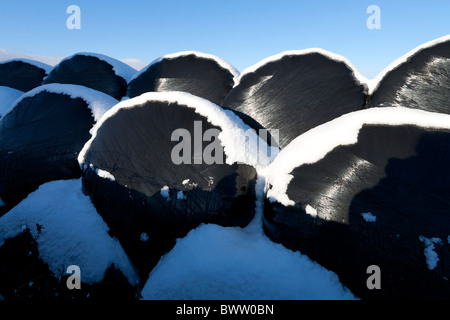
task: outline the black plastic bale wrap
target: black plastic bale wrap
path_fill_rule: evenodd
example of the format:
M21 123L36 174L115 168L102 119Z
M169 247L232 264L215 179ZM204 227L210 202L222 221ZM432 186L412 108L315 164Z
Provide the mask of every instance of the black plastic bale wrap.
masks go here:
M227 95L234 85L234 74L228 69L222 66L214 59L200 56L193 53L171 58L162 58L145 69L129 83L127 96L131 98L138 96L146 92L179 91L187 92L206 99L220 106Z
M117 74L114 70L114 66L106 61L94 56L82 54L76 54L62 61L50 72L49 76L44 79L43 84L57 83L81 85L107 94L118 100L125 96L127 89L127 80ZM122 62L118 61L116 62L119 63L123 66Z
M381 107L400 106L441 113L450 114L450 40L446 40L426 47L405 58L405 62L400 64L385 74L378 86L370 98L372 107Z
M13 60L2 63L0 63L0 86L5 86L13 88L21 91L26 92L41 85L43 80L47 75L46 70L26 61L22 61L18 59L19 60ZM47 67L50 69L50 66Z
M293 177L288 186L287 195L295 204L289 207L266 199L264 217L265 231L271 239L295 250L299 250L326 268L337 273L341 282L358 297L363 299L378 298L401 299L405 298L446 299L450 298L450 245L447 241L450 228L450 130L427 129L411 126L363 125L356 144L336 147L318 162L297 166L291 173ZM441 238L441 243L434 246L440 260L432 271L428 268L424 251L427 245L420 238ZM371 265L378 265L381 271L381 290L369 290L366 284L368 277L367 268ZM363 213L374 215L375 221L371 222L364 219ZM317 216L306 213L312 208L316 210Z
M202 223L215 223L226 226L244 226L250 222L254 214L255 196L254 191L256 172L253 167L242 164L194 164L194 152L190 158L192 164L174 164L171 157L172 149L180 142L171 140L172 131L182 128L187 130L195 141L195 121L201 122L203 134L207 129L217 128L196 112L182 103L150 100L144 103L141 102L130 108L122 108L102 123L86 154L85 170L83 174L83 185L97 209L109 226L111 234L119 239L130 258L137 267L142 279L146 279L150 271L158 261L162 255L171 249L175 243L175 239L186 235L188 231ZM115 178L109 179L95 172L100 169L106 171ZM170 200L165 198L161 191L165 187L169 188ZM144 235L148 236L148 240L140 238ZM204 142L204 147L211 142Z
M6 206L0 207L0 214L3 214L17 204L40 185L53 180L78 178L82 175L77 159L78 154L91 136L89 132L94 124L94 119L86 101L80 98L73 98L64 94L44 91L23 99L0 121L0 197Z
M313 52L305 54L287 54L261 65L253 71L241 75L240 82L228 95L223 105L224 108L235 110L240 114L244 114L243 119L249 125L258 130L262 128L279 130L279 144L282 149L296 137L310 129L347 113L363 109L365 105L367 88L355 77L354 70L345 62L335 60L319 52Z

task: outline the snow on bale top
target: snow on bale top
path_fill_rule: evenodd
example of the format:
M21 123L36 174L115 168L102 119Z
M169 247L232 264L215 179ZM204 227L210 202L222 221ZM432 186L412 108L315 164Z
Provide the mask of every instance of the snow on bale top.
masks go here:
M103 124L122 110L133 108L138 108L144 104L154 102L175 103L192 109L198 114L205 117L207 121L213 125L221 128L221 132L218 137L223 145L227 164L239 163L243 163L257 167L263 167L269 164L273 160L266 155L275 155L277 152L274 147L273 152L268 153L269 148L265 142L260 139L256 133L252 130L237 116L232 111L224 110L210 101L185 92L148 92L137 97L122 101L105 113L101 120L97 122L92 131L92 138L85 145L78 157L79 164L83 167L88 164L87 155L92 143L95 139ZM251 142L256 141L258 143L244 143L247 136Z
M365 79L347 59L336 54L320 49L306 49L308 50L287 51L263 60L253 66L246 69L241 73L238 84L230 91L222 107L228 108L248 116L251 119L244 119L250 125L254 127L262 126L267 129L279 131L279 145L283 148L296 137L310 129L347 113L363 109L365 105L367 89Z
M432 48L439 45L449 43L450 41L450 34L445 36L441 37L425 43L418 46L392 62L385 68L373 79L369 80L369 94L373 94L378 88L385 77L390 73L394 71L403 65L411 63L414 57L422 52ZM447 52L450 56L450 53L447 49Z
M10 59L12 60L0 61L0 86L6 86L25 92L30 90L40 85L45 77L49 74L52 67L41 62L27 59Z
M239 76L239 72L229 63L219 57L209 54L193 51L182 52L165 55L155 60L139 72L135 76L130 82L127 96L134 97L146 92L159 91L184 91L207 99L219 105L221 104Z
M395 61L379 74L375 79L376 86L370 99L370 107L390 107L401 106L435 112L450 114L450 79L450 35L448 35L421 45Z
M97 122L102 117L104 113L118 103L117 100L108 95L93 89L78 85L53 83L49 84L43 85L25 93L18 99L14 103L5 113L3 117L4 118L24 99L33 97L45 91L51 93L66 95L74 99L79 98L83 99L87 104L91 111L95 121Z
M63 59L61 62L71 59L76 56L87 56L94 57L100 60L104 61L112 66L114 71L117 76L121 77L127 81L127 83L135 76L138 71L133 68L127 64L121 61L103 54L88 52L80 52Z
M4 64L12 62L20 62L29 64L41 69L43 69L46 73L48 75L52 69L53 67L45 63L38 61L29 59L21 58L14 58L16 59L12 59L1 61L0 60L0 64Z
M134 75L137 71L123 62L107 56L95 53L83 53L77 53L62 60L59 64L54 67L48 76L44 79L43 84L56 83L62 83L82 85L105 93L110 95L119 101L126 93L128 82Z
M198 58L211 60L217 63L221 68L225 69L233 75L233 79L236 83L239 77L239 71L227 61L217 56L210 54L200 52L196 51L183 51L181 52L173 53L164 55L158 58L153 61L146 67L137 73L131 80L133 80L138 77L142 73L146 71L153 66L158 63L164 60L170 60L188 56L192 55Z
M295 203L287 196L287 189L290 182L293 178L292 171L296 168L302 165L316 163L322 159L335 148L339 146L351 145L357 143L360 130L365 125L399 126L410 125L423 128L438 129L450 129L450 115L436 113L400 107L388 107L384 108L374 108L350 113L312 129L296 138L284 149L280 152L276 158L263 172L266 177L268 182L272 187L268 191L267 196L272 202L276 201L286 206L294 205Z
M65 84L47 84L34 89L21 95L6 112L0 123L0 166L10 168L0 173L0 194L3 204L0 208L0 215L6 212L43 183L55 180L74 178L78 178L81 174L79 166L76 160L79 152L91 136L90 132L95 124L108 109L115 105L118 101L103 93L82 86Z
M5 240L17 236L27 229L31 232L33 238L37 241L40 258L48 265L50 270L56 276L60 276L61 272L65 273L67 266L76 265L81 268L81 282L90 284L102 281L108 268L112 265L121 270L132 286L136 285L139 280L137 273L117 239L111 237L108 233L109 228L96 211L89 198L82 193L81 179L54 181L41 185L38 190L32 193L9 212L0 218L0 247L4 244Z
M11 106L23 93L23 92L10 87L0 86L0 119L2 118L5 113Z
M254 73L259 69L270 63L276 62L281 60L286 57L307 55L317 53L337 62L341 62L347 65L350 70L352 71L355 78L359 83L359 84L367 86L368 79L360 73L356 67L345 57L335 53L319 48L308 48L310 49L294 50L290 50L282 52L266 58L260 61L252 66L248 67L241 72L236 82L235 86L238 86L244 77L245 77L249 74Z

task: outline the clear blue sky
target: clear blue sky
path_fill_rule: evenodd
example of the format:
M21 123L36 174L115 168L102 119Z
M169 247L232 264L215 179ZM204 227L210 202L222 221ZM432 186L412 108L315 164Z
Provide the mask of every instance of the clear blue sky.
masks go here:
M88 51L102 53L118 59L135 58L148 62L164 54L187 50L194 50L217 55L228 61L240 71L266 57L287 50L319 47L345 56L367 77L373 77L391 62L408 51L423 43L450 33L450 0L409 1L399 0L287 0L239 0L218 1L210 0L165 0L155 1L115 0L107 1L63 0L45 1L29 0L0 0L0 48L10 51L61 57L82 51ZM67 15L66 10L71 3L81 7L81 30L69 30L66 26ZM381 8L381 30L370 30L366 27L367 7L373 4Z

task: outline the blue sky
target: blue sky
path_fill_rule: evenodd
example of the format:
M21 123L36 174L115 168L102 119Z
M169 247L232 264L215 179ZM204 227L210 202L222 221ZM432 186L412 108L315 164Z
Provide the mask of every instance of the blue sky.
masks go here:
M6 1L0 0L0 53L46 57L64 57L80 51L98 52L119 59L134 58L148 63L162 55L187 50L194 50L216 55L228 61L240 70L252 65L264 58L288 50L318 47L346 56L366 77L372 78L392 61L419 45L450 33L450 0L421 1L411 0L318 0L314 1L298 0L250 0L230 1L198 0L122 1L46 0L42 1L22 0ZM70 30L66 27L67 7L74 4L81 8L81 30ZM370 15L366 13L367 6L374 4L381 8L381 30L369 30L365 23Z

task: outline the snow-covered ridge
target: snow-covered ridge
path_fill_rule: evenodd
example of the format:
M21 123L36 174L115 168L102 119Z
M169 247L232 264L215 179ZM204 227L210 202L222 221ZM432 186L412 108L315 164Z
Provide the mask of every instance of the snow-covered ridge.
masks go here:
M186 56L193 55L200 58L212 60L216 62L220 67L229 71L233 76L235 84L239 76L239 71L233 66L230 63L219 57L214 55L195 51L181 51L183 52L174 53L165 55L158 58L153 61L147 66L140 71L134 76L132 80L135 78L139 77L142 73L146 72L149 68L163 60L168 60Z
M401 65L408 62L411 57L423 50L445 42L450 41L450 34L445 36L441 37L425 43L420 45L417 47L411 50L402 56L395 60L385 68L374 78L369 81L369 94L372 94L378 87L380 83L387 74L396 69Z
M357 143L358 135L361 128L366 124L384 125L388 126L405 125L413 125L424 128L441 129L445 129L450 130L450 115L431 112L415 109L410 109L402 107L387 107L383 108L374 108L353 112L316 127L299 136L281 151L272 163L266 168L262 172L272 187L267 194L268 198L272 201L277 201L286 206L291 205L295 203L287 197L287 191L288 185L293 177L290 173L296 168L304 164L309 164L317 162L323 158L336 147L344 145L351 145Z
M1 61L0 60L0 64L3 64L11 62L17 61L29 64L37 67L44 70L48 76L53 67L47 64L43 63L42 62L29 59L21 58L14 58L16 59L12 59Z
M78 156L78 160L82 168L86 165L88 165L86 157L89 149L103 123L116 114L119 110L131 108L140 107L149 102L156 102L175 103L179 105L194 109L195 112L204 117L212 124L221 128L222 130L218 137L222 143L226 157L226 164L232 164L236 162L248 164L256 167L267 165L271 160L259 155L260 151L267 152L267 144L237 116L232 111L224 110L210 101L185 92L171 91L173 92L149 92L128 100L124 100L105 113L101 120L92 128L92 138L87 142ZM245 132L251 141L258 141L261 147L254 143L246 144L244 134ZM268 161L261 163L261 159ZM270 154L276 154L275 151Z
M369 80L359 72L359 70L345 57L335 53L319 48L308 48L310 49L296 50L291 50L285 51L275 55L268 57L249 67L243 70L240 75L238 79L235 83L235 86L239 85L242 78L248 74L253 73L262 67L270 63L281 60L285 57L290 56L298 56L311 54L316 53L320 54L332 60L346 64L353 73L356 80L362 85L367 86Z
M97 58L100 60L104 61L112 66L114 71L117 76L122 77L128 84L134 76L139 72L133 68L125 63L116 59L102 54L87 52L79 52L63 59L60 63L64 61L72 58L75 56L89 56Z
M72 98L81 98L87 103L92 112L95 121L98 121L102 117L105 112L119 102L117 100L106 94L96 90L78 85L53 83L40 86L23 94L20 98L15 101L13 105L6 111L3 118L15 108L23 99L32 97L44 91L51 93L62 94L69 96Z

